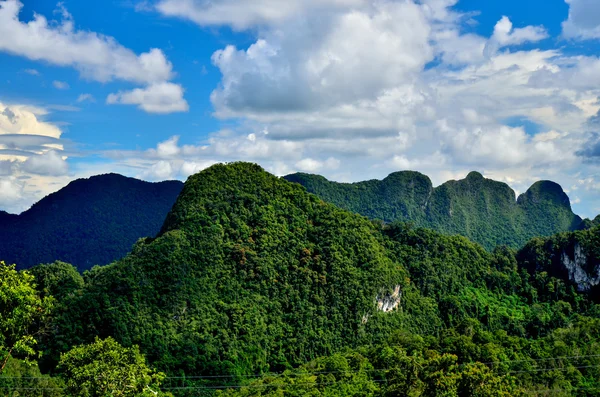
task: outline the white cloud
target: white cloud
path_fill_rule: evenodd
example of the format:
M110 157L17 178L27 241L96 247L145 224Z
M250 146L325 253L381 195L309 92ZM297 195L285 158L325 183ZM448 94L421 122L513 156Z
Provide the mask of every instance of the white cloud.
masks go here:
M175 173L174 169L169 161L162 160L153 164L139 176L143 179L154 180L162 180L171 179L174 177Z
M593 186L600 186L597 166L584 162L578 154L591 137L589 120L600 110L600 62L597 57L562 50L549 41L537 44L549 36L543 26L516 26L506 17L499 20L489 38L465 29L473 15L462 14L453 7L457 0L383 1L357 0L258 0L251 2L240 0L161 0L157 7L163 14L191 20L203 26L226 25L255 36L248 47L226 46L213 54L212 61L223 77L211 96L216 116L228 120L227 128L210 135L205 141L183 144L184 137L170 136L149 150L105 152L119 167L140 170L137 175L149 179L184 178L216 162L240 160L255 161L279 175L297 171L318 172L339 180L355 180L385 177L391 171L411 169L427 173L435 183L463 177L474 168L488 176L508 183L521 192L537 179L552 179L569 187L573 180L590 180L577 192L581 201L600 204ZM158 81L139 81L144 87L109 95L107 103L135 104L147 112L187 111L182 87L170 82L172 72ZM571 0L571 11L582 4L584 0ZM536 124L535 132L526 125ZM113 73L111 79L122 79Z
M489 41L499 47L514 45L518 45L529 42L537 42L547 38L548 34L544 27L540 26L527 26L523 28L513 28L513 24L508 17L504 16L497 22L494 28L494 33Z
M156 7L163 15L188 19L202 26L217 25L230 25L236 29L242 30L253 26L284 22L292 17L297 17L310 10L320 13L333 9L364 5L368 2L361 0L287 0L283 2L279 0L256 0L251 2L243 0L224 0L207 2L202 0L160 0Z
M428 39L429 27L419 6L409 2L383 2L363 11L354 10L329 16L323 15L316 19L301 19L290 21L285 25L262 33L260 38L246 50L239 50L231 45L214 53L212 59L223 75L221 87L213 92L211 98L218 115L224 117L241 113L285 112L303 110L320 109L366 99L373 100L387 89L411 80L433 56Z
M56 89L63 90L69 89L70 87L68 83L62 81L54 80L53 83L53 85Z
M600 38L600 3L596 0L565 0L569 5L569 12L568 19L562 24L563 30L563 35L569 38L588 39L596 39Z
M307 172L317 172L325 169L329 171L338 169L340 165L340 161L335 158L331 157L324 161L321 161L310 158L305 158L295 163L297 169Z
M114 79L143 83L149 83L167 80L172 77L172 66L160 49L152 49L148 52L137 55L131 50L119 45L114 38L83 30L75 30L73 21L68 14L63 14L63 20L59 23L51 23L43 16L37 13L30 22L23 22L18 19L23 4L16 0L5 0L0 2L0 50L26 57L33 60L41 60L60 66L72 66L79 70L84 77L104 82Z
M56 138L60 138L62 131L55 125L39 119L48 113L45 109L22 105L8 105L0 102L0 136L4 134L12 134L35 135Z
M137 88L132 90L109 95L107 98L107 104L129 104L138 105L139 108L149 113L153 113L164 114L176 112L185 112L189 110L189 106L183 97L184 91L181 85L168 82L154 83L145 88Z
M5 178L0 176L0 207L9 211L6 212L13 212L14 205L21 200L23 196L23 186L16 178L12 177Z
M91 102L95 102L95 99L93 95L89 93L83 93L78 96L77 101L79 103L85 102L87 101Z
M59 154L56 151L52 150L42 154L30 156L22 165L22 170L28 173L40 175L53 176L60 176L68 174L68 165L64 157Z
M155 113L169 113L168 109L179 111L188 105L182 97L183 91L181 87L168 81L174 77L171 64L160 49L153 48L139 55L118 43L114 38L97 33L83 30L76 30L73 19L63 6L59 4L59 13L62 17L61 21L49 21L42 15L36 13L30 22L22 22L19 17L23 4L17 0L0 0L0 50L36 61L44 61L54 65L75 67L84 78L104 82L119 80L147 85L146 88L134 90L131 95L139 95L143 93L152 97L146 99L144 104L131 98L124 103L139 104L142 109L149 109ZM156 89L171 86L179 87L179 95L172 87L169 94L160 95ZM54 82L58 89L66 87L59 82ZM155 111L158 105L163 111Z

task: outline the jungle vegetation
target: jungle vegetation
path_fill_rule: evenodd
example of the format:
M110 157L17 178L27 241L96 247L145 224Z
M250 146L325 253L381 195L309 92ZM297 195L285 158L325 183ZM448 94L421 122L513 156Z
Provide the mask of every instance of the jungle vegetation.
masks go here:
M595 396L600 390L600 313L597 291L600 256L600 227L534 238L518 250L502 244L491 251L462 236L445 234L408 223L375 221L329 204L297 184L275 177L252 163L217 164L189 178L156 237L140 239L127 256L106 266L96 266L82 273L65 262L52 262L21 271L3 263L1 277L18 281L3 282L0 298L7 308L1 315L0 353L7 364L0 373L0 387L15 396L70 395L74 396L171 394L175 396L506 396L530 395ZM18 340L28 341L24 350L9 351ZM578 265L580 278L574 278L568 268ZM19 331L3 324L24 323ZM394 304L382 311L384 301Z

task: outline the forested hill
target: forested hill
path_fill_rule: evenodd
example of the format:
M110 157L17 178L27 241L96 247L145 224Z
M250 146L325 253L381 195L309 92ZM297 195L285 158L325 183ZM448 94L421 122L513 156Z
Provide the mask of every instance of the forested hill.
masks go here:
M81 271L88 269L97 264L107 264L125 255L139 238L156 235L183 186L183 182L175 181L151 183L115 174L108 174L73 181L68 186L44 198L20 215L14 215L0 212L0 258L8 263L16 263L19 268L25 268L44 263L60 260L74 264Z
M138 241L129 255L109 265L96 267L82 276L62 262L32 268L39 293L57 298L49 327L39 340L42 368L69 379L58 361L74 346L111 336L124 346L138 345L152 366L167 373L162 389L177 396L212 395L218 390L233 385L227 396L463 396L502 397L528 395L594 395L600 387L598 347L600 343L598 295L600 256L600 228L533 240L520 253L503 246L490 252L463 237L446 235L400 223L382 224L334 206L305 191L301 186L275 177L252 163L217 164L189 178L157 237Z
M579 229L583 220L572 212L568 197L559 185L550 181L537 182L517 198L514 192L507 184L487 179L477 172L471 172L465 179L447 182L435 188L428 176L412 171L403 171L391 174L383 180L373 180L355 183L340 183L329 181L322 176L302 173L288 175L284 179L303 185L308 191L342 208L357 212L372 219L379 219L387 222L398 221L410 221L417 226L427 227L445 233L463 235L481 244L488 249L505 244L516 248L520 247L533 237Z

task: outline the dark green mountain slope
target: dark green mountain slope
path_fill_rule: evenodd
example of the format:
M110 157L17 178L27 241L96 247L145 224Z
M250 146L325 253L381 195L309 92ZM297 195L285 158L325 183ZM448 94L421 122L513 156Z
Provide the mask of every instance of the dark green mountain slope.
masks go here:
M82 271L98 264L107 264L125 255L139 238L154 235L159 231L166 215L171 208L183 186L178 180L158 183L150 183L114 174L108 174L74 181L64 188L44 198L20 215L0 213L0 259L8 263L16 263L19 268L27 268L38 264L61 260L75 265Z
M428 227L445 233L460 234L481 244L489 250L496 246L506 244L516 248L521 246L532 237L549 235L578 228L583 220L572 212L568 198L559 185L549 181L539 181L516 199L514 192L507 184L484 178L480 173L472 172L463 180L447 182L434 189L428 177L417 172L405 171L391 174L383 180L373 180L349 184L332 182L320 176L300 173L286 176L286 180L301 184L309 191L338 206L361 214L373 219L379 219L389 222L400 220L413 222L417 226Z
M98 335L112 335L125 345L139 344L151 360L161 368L170 371L183 370L191 374L222 373L245 374L272 369L282 369L358 343L361 336L361 319L373 310L375 296L390 292L406 283L406 273L403 267L386 256L379 228L361 216L337 208L305 192L303 188L267 173L254 164L236 163L228 165L216 165L189 178L157 238L140 241L130 255L109 266L93 268L85 277L86 286L80 300L69 303L63 330L51 338L54 345L69 344Z
M44 352L43 368L52 368L59 354L76 344L93 341L94 336L112 336L127 347L137 343L153 365L175 377L170 386L201 387L246 382L249 375L284 370L355 348L378 368L392 368L401 354L413 356L416 371L445 363L443 371L463 371L465 363L516 360L493 370L504 379L512 371L542 369L535 360L569 355L572 350L584 355L594 355L600 339L595 330L585 337L566 335L562 328L583 334L594 328L585 316L599 312L586 294L578 293L568 282L542 272L522 270L513 251L505 247L489 252L467 239L401 224L382 225L324 202L301 187L269 174L254 164L215 165L190 178L156 238L141 239L128 256L108 266L96 267L84 274L84 286L62 263L34 269L38 285L51 292L64 285L70 293L60 295L51 332L40 342ZM531 390L586 384L596 387L596 372L576 369L551 375L531 371L519 378ZM383 380L379 374L364 374L376 385ZM456 355L439 361L436 357L447 354ZM425 383L428 374L419 373ZM203 379L197 376L224 376Z

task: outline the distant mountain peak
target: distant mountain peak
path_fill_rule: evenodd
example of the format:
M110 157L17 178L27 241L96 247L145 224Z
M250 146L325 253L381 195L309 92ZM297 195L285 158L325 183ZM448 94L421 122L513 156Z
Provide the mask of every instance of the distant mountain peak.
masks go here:
M71 263L84 271L97 264L102 265L107 264L125 255L140 237L153 237L159 231L166 215L175 201L183 185L181 181L170 181L155 183L146 182L114 173L110 173L72 181L65 187L43 198L28 210L19 215L13 215L0 212L0 260L16 264L20 269L57 260Z
M534 183L527 191L519 196L518 202L524 204L528 202L539 204L543 202L548 202L568 208L570 211L571 207L569 198L560 185L552 181L543 180Z
M466 177L465 179L472 181L475 180L481 180L485 179L483 175L479 172L475 171L471 171Z
M433 189L429 177L417 172L403 171L392 173L382 180L372 180L347 184L331 182L320 176L292 174L285 177L288 181L300 183L310 192L318 195L324 200L374 219L381 219L387 222L399 221L409 221L418 226L432 228L442 232L460 234L480 243L489 249L502 244L520 247L533 236L545 236L560 232L577 229L583 220L572 212L568 197L559 185L550 181L538 181L516 200L516 193L506 183L484 178L480 172L472 171L464 179L448 181Z

